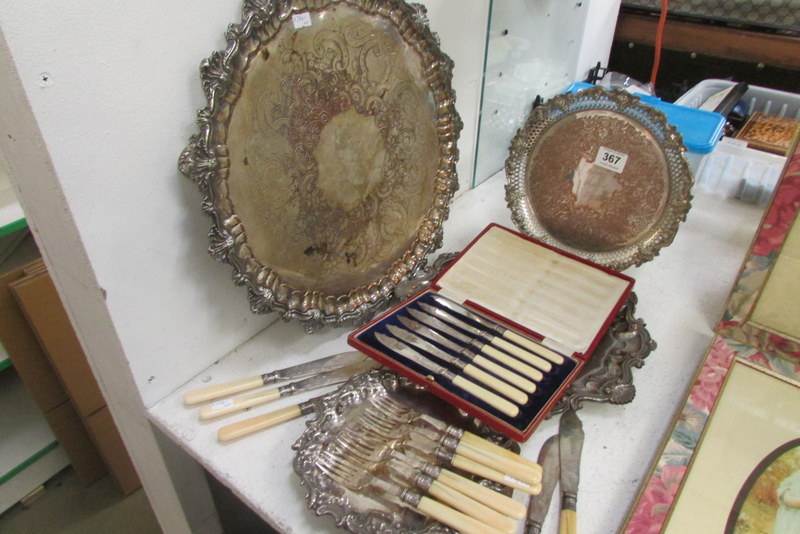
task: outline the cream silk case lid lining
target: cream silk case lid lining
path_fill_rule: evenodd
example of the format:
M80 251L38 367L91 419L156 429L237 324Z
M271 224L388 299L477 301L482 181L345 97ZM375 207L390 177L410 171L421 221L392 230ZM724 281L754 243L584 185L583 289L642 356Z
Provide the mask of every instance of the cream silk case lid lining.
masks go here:
M438 280L441 293L458 302L470 301L531 330L542 336L544 344L565 354L585 353L626 289L627 281L558 253L500 228L492 227Z

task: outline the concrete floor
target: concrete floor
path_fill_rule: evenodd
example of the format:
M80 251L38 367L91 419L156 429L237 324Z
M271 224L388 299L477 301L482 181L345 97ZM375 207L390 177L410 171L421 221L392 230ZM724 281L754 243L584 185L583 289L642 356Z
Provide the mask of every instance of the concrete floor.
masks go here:
M124 498L109 476L87 487L78 480L71 468L67 468L47 482L43 494L26 508L18 504L0 516L0 532L6 534L162 534L144 492L140 490Z

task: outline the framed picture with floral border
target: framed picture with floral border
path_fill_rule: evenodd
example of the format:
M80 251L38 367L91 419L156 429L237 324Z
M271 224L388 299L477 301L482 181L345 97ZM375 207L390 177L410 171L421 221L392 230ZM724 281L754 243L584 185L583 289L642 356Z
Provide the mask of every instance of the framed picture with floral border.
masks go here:
M797 222L800 209L800 147L796 139L770 205L767 209L729 297L723 317L716 329L718 334L749 344L758 349L776 354L800 363L800 275L800 222Z
M754 430L742 431L748 410L740 411L736 429L725 432L724 423L715 425L713 415L717 410L729 411L739 394L753 416L756 404L747 399L757 392L728 387L732 369L746 367L762 377L768 376L772 384L793 384L786 395L800 401L800 275L800 222L800 148L796 138L782 175L745 259L712 343L691 384L684 404L676 415L621 531L626 534L654 534L664 532L714 532L737 534L761 532L781 534L781 529L794 528L786 532L800 532L800 524L793 525L785 512L779 522L778 514L784 501L800 505L800 474L794 474L793 468L800 470L800 444L786 438L800 439L800 409L782 415L782 421L794 425L794 430L770 437L768 431L761 449L748 448L743 456L740 437ZM761 407L761 414L779 414L777 405ZM726 448L714 448L721 435L725 439ZM691 500L706 506L701 510L693 509ZM700 524L699 519L712 521L713 526ZM800 522L800 507L793 514ZM722 490L714 484L724 480Z
M800 388L800 364L717 335L695 377L684 405L673 421L673 425L622 529L625 534L682 534L716 532L727 534L800 532Z

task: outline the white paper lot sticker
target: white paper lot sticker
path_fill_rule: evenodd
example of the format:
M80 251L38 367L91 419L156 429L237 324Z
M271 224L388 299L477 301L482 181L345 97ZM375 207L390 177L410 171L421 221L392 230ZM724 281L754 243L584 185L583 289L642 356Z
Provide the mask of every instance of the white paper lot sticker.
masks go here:
M217 401L211 404L211 409L216 410L225 409L233 406L235 402L231 399L225 399L223 400Z
M309 27L312 25L311 16L309 12L306 12L293 15L292 18L293 25L295 29L301 29L299 28Z
M622 173L627 162L628 156L627 154L610 149L606 147L600 146L594 163L599 166L617 173Z

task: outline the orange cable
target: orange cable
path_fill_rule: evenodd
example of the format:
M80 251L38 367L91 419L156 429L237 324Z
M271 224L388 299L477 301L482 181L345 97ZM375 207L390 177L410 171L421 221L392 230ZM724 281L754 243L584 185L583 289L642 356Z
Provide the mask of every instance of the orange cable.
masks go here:
M663 42L663 38L667 17L669 0L661 0L661 10L657 27L654 48L654 59L651 74L650 81L654 92L661 59L661 51Z

